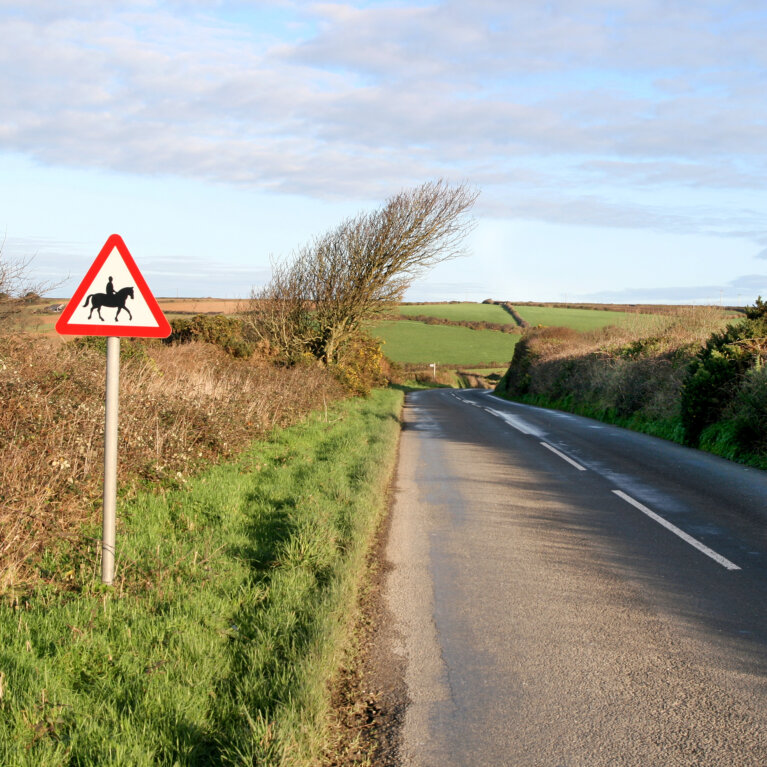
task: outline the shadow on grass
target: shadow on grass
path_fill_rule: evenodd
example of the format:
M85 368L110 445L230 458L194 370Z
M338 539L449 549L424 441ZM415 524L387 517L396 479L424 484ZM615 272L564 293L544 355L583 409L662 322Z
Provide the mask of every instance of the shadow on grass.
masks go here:
M230 553L248 565L250 574L240 587L240 607L231 617L226 648L227 668L216 688L212 712L212 730L199 753L206 758L196 764L229 764L234 759L269 764L278 762L281 747L272 730L278 709L289 702L300 670L298 660L306 655L316 636L314 594L323 585L300 583L298 589L304 599L296 599L284 582L273 588L275 578L290 569L290 564L281 561L286 545L299 534L295 513L301 502L300 497L285 497L276 492L260 489L245 497L247 519L243 536L248 543L230 548Z

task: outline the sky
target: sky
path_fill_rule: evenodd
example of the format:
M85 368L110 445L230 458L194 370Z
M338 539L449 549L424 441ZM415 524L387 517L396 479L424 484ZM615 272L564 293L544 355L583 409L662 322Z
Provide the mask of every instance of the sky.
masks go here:
M57 284L55 296L71 295L110 234L120 233L155 295L241 298L269 280L270 264L361 211L373 210L400 191L437 178L479 189L466 257L442 264L410 286L407 300L589 301L631 303L750 303L767 292L767 4L762 0L468 0L323 2L218 0L0 0L0 236L4 258L31 258L35 277Z

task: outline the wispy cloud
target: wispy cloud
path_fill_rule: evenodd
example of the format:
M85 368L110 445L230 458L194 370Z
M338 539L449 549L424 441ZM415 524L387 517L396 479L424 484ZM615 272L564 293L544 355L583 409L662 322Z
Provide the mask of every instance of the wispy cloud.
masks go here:
M710 304L721 303L729 305L742 305L751 301L759 294L767 296L767 274L749 274L721 284L702 285L660 286L633 287L620 290L603 291L575 296L575 300L602 302L635 303L705 303Z

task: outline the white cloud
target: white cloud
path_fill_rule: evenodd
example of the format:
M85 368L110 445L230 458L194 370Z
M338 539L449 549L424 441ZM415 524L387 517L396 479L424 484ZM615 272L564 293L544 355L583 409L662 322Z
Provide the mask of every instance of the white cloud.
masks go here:
M721 195L706 205L686 194L764 189L767 176L763 145L767 106L762 94L767 57L763 43L763 4L741 0L671 5L660 0L560 0L550 3L445 0L431 3L245 3L210 0L109 2L80 0L62 5L41 0L1 1L0 98L3 104L0 150L23 153L47 164L191 177L316 197L376 199L400 187L438 175L486 184L483 203L500 216L686 231L711 231L738 236L750 230L758 240L763 203L748 216ZM636 190L676 190L677 204L663 206L632 196ZM290 24L295 37L284 38L279 30Z

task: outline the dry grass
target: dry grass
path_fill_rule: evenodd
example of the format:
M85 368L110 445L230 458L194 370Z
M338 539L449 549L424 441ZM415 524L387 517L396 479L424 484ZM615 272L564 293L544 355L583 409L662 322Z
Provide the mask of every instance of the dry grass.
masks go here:
M0 593L22 588L41 576L40 561L45 549L64 539L75 545L91 545L81 538L83 523L98 521L102 480L105 358L100 349L43 337L0 337ZM275 426L294 422L310 409L343 395L340 385L319 367L278 368L266 360L235 361L207 343L168 347L156 342L141 345L123 341L125 356L121 366L120 406L119 481L122 494L146 483L178 484L202 466L230 455Z

